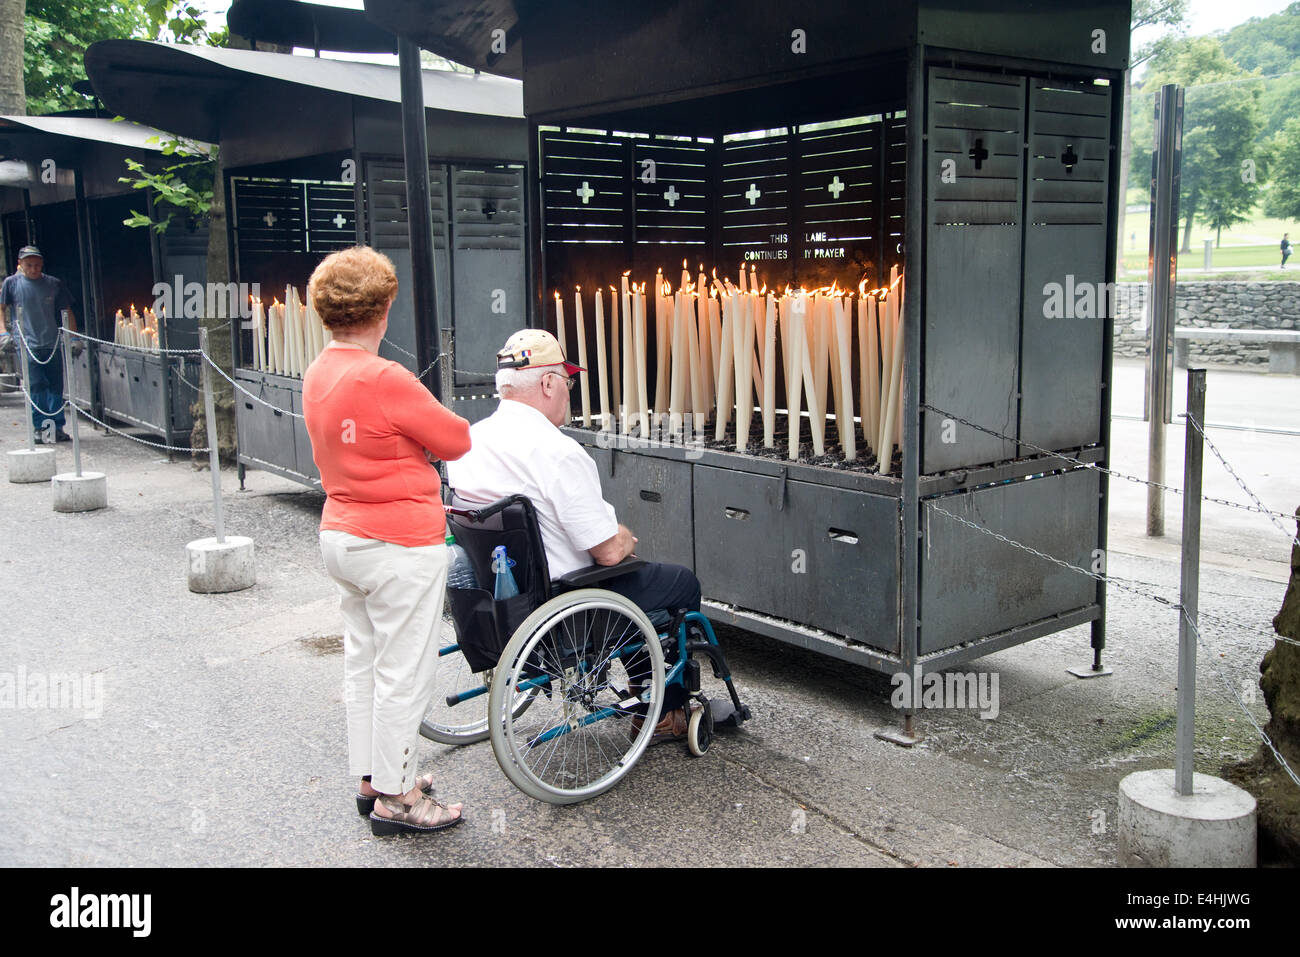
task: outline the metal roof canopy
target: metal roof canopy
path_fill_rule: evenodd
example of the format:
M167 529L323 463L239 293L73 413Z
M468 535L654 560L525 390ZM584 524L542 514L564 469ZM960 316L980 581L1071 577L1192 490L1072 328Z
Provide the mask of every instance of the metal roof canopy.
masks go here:
M327 6L295 0L234 0L227 14L227 21L231 32L256 43L264 42L310 49L362 53L397 53L397 42L394 35L368 21L360 10Z
M715 0L658 5L591 5L579 0L480 0L470 3L441 0L365 0L369 18L437 53L480 68L526 78L525 111L533 120L552 123L574 118L627 122L627 113L690 99L699 119L661 112L658 117L676 129L706 132L715 122L708 98L727 97L728 112L743 116L772 115L769 89L786 84L799 102L829 102L845 94L838 78L847 71L872 70L880 59L920 45L1103 70L1124 70L1129 56L1128 0L902 0L864 5L860 0L831 0L794 6L786 0ZM492 30L506 30L506 54L492 54ZM803 31L804 53L794 52L796 30Z
M223 139L223 126L236 112L255 119L268 93L282 100L288 92L298 92L301 110L319 111L339 102L339 94L396 104L401 102L398 67L264 52L166 44L134 40L107 40L94 43L86 52L87 74L106 109L190 136L214 142ZM521 83L500 77L441 71L421 71L425 110L516 119L523 117Z
M0 116L0 160L27 167L23 176L17 166L9 165L0 181L0 187L29 188L31 205L42 205L74 199L73 171L79 169L83 172L86 197L93 198L130 193L131 188L117 182L127 171L123 161L127 157L145 160L147 165L156 165L153 154L161 155L162 141L172 135L158 129L129 122L116 122L103 118L68 116ZM51 160L54 182L43 181L44 164ZM207 142L196 142L195 146L206 153L212 147ZM9 203L3 203L3 209L19 208ZM158 142L148 142L157 136Z

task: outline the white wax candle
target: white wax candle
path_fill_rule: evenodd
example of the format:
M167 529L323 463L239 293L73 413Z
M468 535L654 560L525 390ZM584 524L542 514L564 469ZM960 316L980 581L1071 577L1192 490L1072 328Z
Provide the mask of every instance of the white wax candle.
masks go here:
M580 287L576 287L575 296L576 331L578 343L578 363L583 369L587 369L587 355L585 325L581 292ZM583 428L590 428L591 421L591 406L588 373L584 371L579 374L583 420Z
M603 290L598 287L595 294L595 306L596 342L601 429L609 432L612 425L608 402L608 390L606 364L605 331L605 321L603 303Z
M762 414L764 426L764 448L774 448L775 408L775 392L776 376L775 372L776 338L776 302L773 293L769 292L767 296L764 329L763 372L763 393Z

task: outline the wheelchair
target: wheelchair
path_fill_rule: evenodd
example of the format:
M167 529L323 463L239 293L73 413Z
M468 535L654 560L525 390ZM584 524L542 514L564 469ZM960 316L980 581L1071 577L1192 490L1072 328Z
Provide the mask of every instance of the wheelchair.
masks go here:
M486 505L469 505L454 497L445 507L449 529L467 553L477 581L487 588L446 590L455 632L443 627L437 694L421 727L422 735L443 744L464 745L490 739L497 762L513 784L535 799L554 804L571 804L602 794L624 777L650 744L669 688L677 687L689 710L687 748L697 757L709 750L717 724L737 727L752 716L737 695L726 661L708 619L699 612L657 613L655 622L629 599L599 587L600 582L635 570L647 563L631 557L614 566L593 565L551 580L534 507L528 498L517 494ZM492 549L504 544L520 594L501 601L493 600ZM698 654L709 659L714 676L724 681L731 701L709 700L701 690Z

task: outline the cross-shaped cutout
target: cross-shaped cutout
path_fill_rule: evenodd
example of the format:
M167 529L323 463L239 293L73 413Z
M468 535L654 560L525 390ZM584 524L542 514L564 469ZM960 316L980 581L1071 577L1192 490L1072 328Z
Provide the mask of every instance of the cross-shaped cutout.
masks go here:
M1065 166L1067 173L1071 173L1074 166L1078 164L1079 160L1079 156L1074 152L1072 144L1067 144L1066 148L1060 157L1061 161Z
M332 221L336 227L336 228L341 229L347 224L347 220L340 211Z
M266 224L268 228L272 228L279 219L269 210L262 219Z
M675 208L676 201L681 198L681 195L676 191L675 186L670 184L668 191L663 194L670 206Z
M756 205L757 199L762 195L755 183L751 183L748 191L744 195L748 200L750 205L752 206Z
M828 186L828 190L832 195L837 201L841 193L846 187L846 184L842 183L837 174Z
M595 196L595 191L590 188L588 181L583 181L582 186L575 191L578 196L584 205L588 204L590 199Z
M981 169L984 161L989 158L989 152L984 148L982 139L976 139L974 145L968 153L969 158L974 161L975 170Z

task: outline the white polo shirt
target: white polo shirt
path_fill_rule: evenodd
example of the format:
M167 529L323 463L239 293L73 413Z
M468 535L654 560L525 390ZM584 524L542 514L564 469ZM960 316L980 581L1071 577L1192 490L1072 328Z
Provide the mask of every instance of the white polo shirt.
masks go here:
M470 426L471 450L458 460L447 462L449 483L459 497L473 503L486 504L516 493L527 496L535 507L552 579L595 563L587 550L613 537L619 530L614 507L604 500L595 462L576 441L565 435L538 410L517 400L501 399L496 413Z

